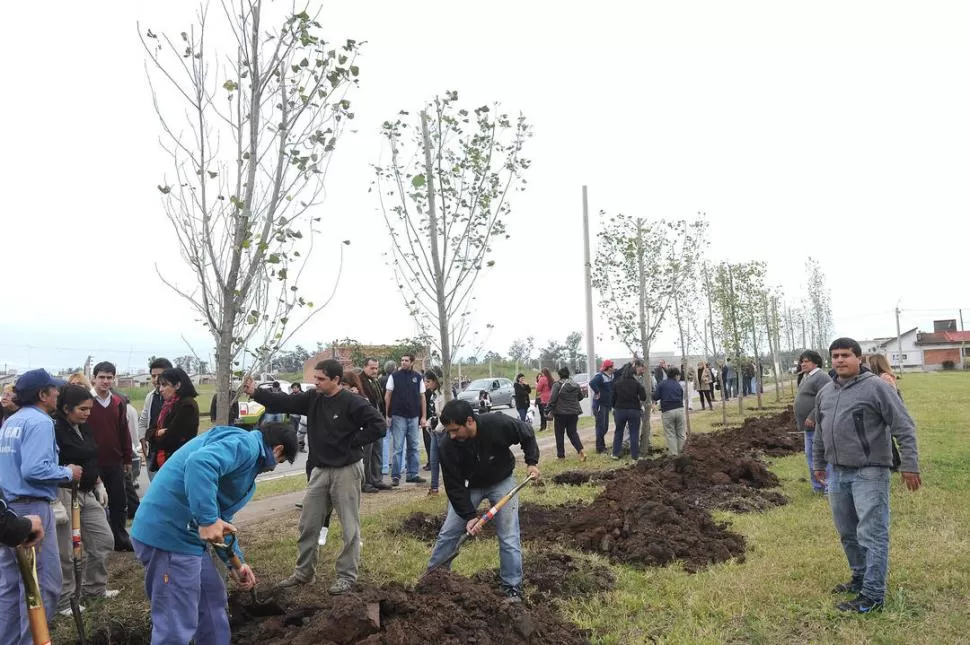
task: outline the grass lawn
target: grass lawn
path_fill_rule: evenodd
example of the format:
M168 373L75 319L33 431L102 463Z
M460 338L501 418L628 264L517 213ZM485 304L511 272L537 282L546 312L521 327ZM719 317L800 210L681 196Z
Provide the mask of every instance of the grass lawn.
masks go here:
M618 578L616 590L588 598L556 601L565 617L592 631L594 643L953 643L970 641L970 614L966 599L970 589L970 505L965 501L970 484L970 400L970 374L909 374L899 383L918 427L924 488L916 493L907 492L898 476L893 477L889 590L885 613L867 616L845 616L834 610L829 589L850 576L825 499L811 494L803 454L774 460L771 466L791 503L765 513L742 515L720 513L749 543L745 562L726 562L696 574L687 574L679 565L639 570L624 566L611 566ZM444 512L447 500L443 497L420 499L364 516L361 581L378 584L391 580L413 583L427 563L431 545L393 533L399 520L413 511ZM289 576L296 558L296 511L242 527L241 539L257 574L265 583ZM144 622L146 605L141 591L143 573L137 564L116 559L112 566L113 585L123 589L123 597L85 613L91 625L104 625L112 618L131 623ZM576 499L591 500L601 489L594 484L570 487L551 485L525 488L523 500L551 505ZM499 565L495 540L468 542L454 566L465 574ZM321 549L317 582L301 590L309 604L330 582L340 539L334 523L331 533L334 544ZM722 417L719 412L694 413L695 431L706 431ZM541 463L544 476L580 465L573 458L560 463L554 460ZM583 469L607 469L617 462L592 454ZM58 635L70 634L70 621L58 619ZM765 395L765 406L777 407L774 394ZM737 405L729 406L730 418L738 419ZM662 445L654 420L654 446ZM303 477L293 477L295 484L302 489Z

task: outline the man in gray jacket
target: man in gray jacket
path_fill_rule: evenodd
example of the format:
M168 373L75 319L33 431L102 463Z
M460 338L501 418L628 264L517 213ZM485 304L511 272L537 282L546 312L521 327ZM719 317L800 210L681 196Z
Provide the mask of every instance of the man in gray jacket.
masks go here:
M833 593L858 593L854 599L835 605L841 611L863 613L882 610L888 569L890 511L889 506L890 471L894 467L892 438L898 442L901 460L900 471L907 487L914 492L921 486L915 425L895 390L871 372L861 371L861 346L852 338L839 338L830 345L830 353L836 377L822 388L816 398L813 455L815 477L828 487L830 506L852 574L852 580L834 587ZM831 466L831 476L826 480L826 463Z
M810 476L810 481L814 492L821 494L825 490L824 485L815 478L814 471L812 449L815 431L815 404L816 396L823 386L829 383L831 379L827 375L822 369L823 361L821 356L813 350L806 350L799 356L799 365L802 376L794 402L794 413L796 421L796 429L804 433L804 445Z

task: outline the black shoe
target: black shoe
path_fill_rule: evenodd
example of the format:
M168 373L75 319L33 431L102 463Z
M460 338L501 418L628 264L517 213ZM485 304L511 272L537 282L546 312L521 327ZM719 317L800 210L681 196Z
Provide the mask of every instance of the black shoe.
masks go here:
M398 487L400 484L400 479L398 478L393 478L392 481L392 487Z
M406 483L425 483L428 481L419 475L415 475L415 476L406 478Z
M374 486L369 484L365 484L362 488L362 492L365 493L376 493L381 492L379 491L381 490Z
M430 464L425 464L423 467L424 472L425 471L429 471L430 473L431 468Z
M377 482L372 485L379 490L391 490L392 486L384 483L382 482Z
M836 608L841 611L863 614L882 611L884 604L882 601L875 601L870 599L864 595L860 594L855 598L847 602L837 603Z
M832 589L831 593L836 594L846 593L859 594L861 591L863 584L863 579L854 578L848 582L839 584Z
M515 588L508 588L504 590L506 598L505 602L511 604L519 604L523 602L523 597L521 591Z

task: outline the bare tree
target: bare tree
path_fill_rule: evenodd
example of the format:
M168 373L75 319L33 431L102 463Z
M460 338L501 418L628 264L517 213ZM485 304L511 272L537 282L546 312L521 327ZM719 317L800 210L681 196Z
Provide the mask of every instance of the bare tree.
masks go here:
M353 118L346 92L357 84L357 43L351 39L337 46L322 39L320 23L305 11L282 17L272 26L269 10L261 0L222 0L217 16L210 18L207 5L200 9L194 26L174 37L138 28L146 52L155 109L161 124L161 145L173 160L172 174L158 187L166 214L178 237L180 255L195 274L190 286L158 273L164 282L191 304L215 342L218 421L228 420L231 378L245 348L257 358L254 364L264 363L320 307L298 287L314 242L314 207L319 205L331 153L347 121ZM220 55L209 44L228 37L234 50Z
M495 264L487 258L497 237L509 237L504 226L511 211L510 193L525 188L523 174L530 162L520 154L531 129L522 115L515 118L497 111L497 106L481 106L471 111L458 107L458 92L450 91L424 107L411 124L409 112L401 112L396 120L383 122L382 133L390 146L390 164L376 167L378 196L392 241L394 271L402 297L420 329L432 337L440 355L445 382L450 382L453 356L464 347L469 330L474 288L482 268Z
M514 360L516 364L516 371L518 374L520 362L528 365L535 347L535 340L534 336L529 336L525 339L519 338L514 340L508 351L510 359Z
M622 342L634 356L642 356L645 363L649 367L651 345L672 307L676 291L681 282L686 263L684 258L697 252L696 240L703 235L706 225L703 219L670 221L631 217L622 213L605 219L605 213L601 213L605 220L598 235L597 260L593 267L592 285L601 293L600 307L612 325L613 337ZM650 412L644 418L642 435L645 439L650 433Z
M805 266L808 278L807 291L810 307L813 344L813 348L824 356L831 338L832 327L831 294L827 286L826 277L819 262L809 256Z

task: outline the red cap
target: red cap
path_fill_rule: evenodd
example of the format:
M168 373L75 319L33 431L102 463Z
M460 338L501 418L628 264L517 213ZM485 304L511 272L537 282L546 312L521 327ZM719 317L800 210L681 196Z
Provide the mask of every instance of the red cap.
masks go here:
M605 360L604 360L601 367L601 371L604 371L615 366L612 360L608 359L607 359Z

